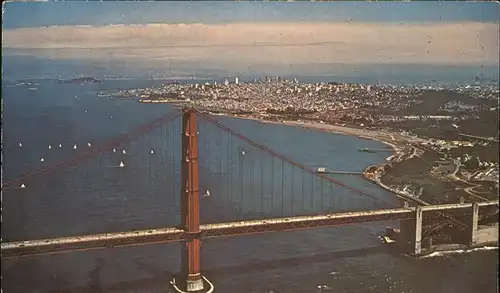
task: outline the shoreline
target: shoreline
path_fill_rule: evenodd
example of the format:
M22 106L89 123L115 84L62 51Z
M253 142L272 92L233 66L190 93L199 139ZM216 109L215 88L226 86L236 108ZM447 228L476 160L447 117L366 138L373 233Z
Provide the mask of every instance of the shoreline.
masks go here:
M367 166L362 172L361 177L368 182L372 183L396 196L404 201L408 200L416 203L420 205L427 205L429 204L415 197L404 194L392 189L381 182L381 178L384 174L378 174L371 178L372 177L368 171L373 168L377 170L383 170L396 155L401 154L400 150L403 148L397 146L397 142L402 143L407 140L400 134L383 133L371 130L363 130L350 127L327 124L325 124L318 122L305 122L287 121L283 120L280 122L262 119L260 118L242 115L242 116L233 115L228 113L219 113L218 116L224 116L233 118L251 120L263 123L298 127L343 135L352 136L359 138L371 140L379 142L391 147L392 151L390 156L386 157L384 161L380 164L372 165ZM395 141L395 143L388 142L390 141ZM399 137L396 141L395 137Z
M384 135L380 133L376 134L372 131L373 136L367 135L370 131L368 130L362 130L354 128L344 126L340 126L328 124L324 124L317 122L303 122L287 121L279 122L262 119L254 117L244 116L239 116L223 113L217 115L240 119L251 120L263 123L270 124L283 125L299 127L317 130L344 135L350 136L354 136L360 138L377 141L389 146L392 148L393 152L397 152L397 146L380 137Z

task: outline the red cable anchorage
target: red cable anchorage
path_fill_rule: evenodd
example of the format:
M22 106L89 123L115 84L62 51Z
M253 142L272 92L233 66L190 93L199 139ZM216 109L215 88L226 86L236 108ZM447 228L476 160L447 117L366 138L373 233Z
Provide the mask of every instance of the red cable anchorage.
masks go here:
M332 178L332 177L317 173L312 169L304 166L284 156L279 154L267 147L257 143L237 132L220 123L216 120L209 116L209 115L198 110L196 110L200 117L204 119L221 129L256 147L265 152L270 154L270 155L288 163L305 171L336 185L347 189L355 192L361 195L371 198L389 205L393 205L391 203L362 191L352 187L348 186L343 183Z
M128 141L130 141L163 125L171 121L180 116L180 112L176 111L172 111L168 114L158 118L147 124L140 126L132 131L110 140L92 149L75 155L73 158L50 165L20 176L17 178L3 183L1 188L9 188L14 187L26 180L41 176L73 166L86 159L95 157L120 145Z

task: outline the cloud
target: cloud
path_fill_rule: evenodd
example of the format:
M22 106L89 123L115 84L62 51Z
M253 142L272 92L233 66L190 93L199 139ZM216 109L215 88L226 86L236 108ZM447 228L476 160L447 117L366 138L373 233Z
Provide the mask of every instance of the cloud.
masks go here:
M27 28L4 30L2 45L9 53L34 55L60 59L125 60L152 62L159 65L188 63L192 64L201 63L216 67L245 68L249 66L295 64L325 64L336 63L357 64L402 63L462 65L482 64L487 65L496 65L499 61L499 24L469 22L468 23L426 24L350 23L243 23L218 25L186 24L113 25L100 27L82 26L70 26Z

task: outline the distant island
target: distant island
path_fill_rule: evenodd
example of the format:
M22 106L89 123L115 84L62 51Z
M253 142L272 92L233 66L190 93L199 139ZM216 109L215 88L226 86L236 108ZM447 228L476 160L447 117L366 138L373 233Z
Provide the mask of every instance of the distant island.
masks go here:
M101 81L92 77L78 77L80 78L76 78L64 80L59 80L59 83L63 83L78 84L96 84L101 83Z

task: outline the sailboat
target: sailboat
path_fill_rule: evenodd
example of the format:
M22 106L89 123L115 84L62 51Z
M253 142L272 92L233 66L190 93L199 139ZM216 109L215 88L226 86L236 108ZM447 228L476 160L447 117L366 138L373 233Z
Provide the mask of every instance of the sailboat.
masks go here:
M42 162L44 162L44 158L43 157L39 160Z
M17 186L9 188L7 189L12 189L10 188L15 189L25 189L26 187L26 185L24 184L19 185L21 186Z
M125 167L125 163L124 165L123 161L120 161L119 165L112 165L107 167L110 168L123 168Z
M204 193L203 197L210 197L210 195L211 195L209 190L207 188L205 195Z
M48 148L49 150L53 148L52 147L49 143Z
M75 144L73 148L75 151L77 149L77 145Z
M19 143L19 146L20 148L24 146L23 145L22 143Z

